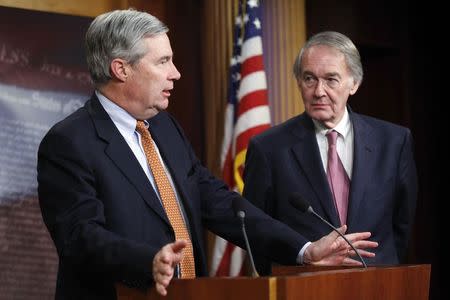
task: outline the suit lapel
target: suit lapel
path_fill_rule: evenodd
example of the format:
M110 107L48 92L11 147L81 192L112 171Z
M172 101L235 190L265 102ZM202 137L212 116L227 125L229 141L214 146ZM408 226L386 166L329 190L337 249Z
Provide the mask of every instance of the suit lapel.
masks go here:
M194 207L196 199L193 199L186 190L185 180L187 180L187 173L184 167L187 163L186 158L186 145L180 145L180 143L184 137L174 136L174 134L181 135L173 122L167 123L168 118L166 113L163 112L149 120L152 137L157 145L160 153L170 173L176 187L185 212L187 216L191 232L191 237L198 254L202 254L201 237L203 233L200 221L202 218L198 213L199 209Z
M292 151L300 166L304 171L304 176L306 177L315 193L319 202L327 216L327 219L336 226L339 226L340 222L333 202L331 193L321 159L315 135L314 125L311 119L304 113L299 117L292 130L293 135L295 135L298 142L292 147Z
M150 126L150 130L152 137L157 145L164 162L168 168L177 190L181 197L183 202L183 207L190 216L193 210L192 205L190 201L183 201L185 199L188 199L188 194L185 189L183 183L187 174L184 174L181 168L186 162L182 161L186 156L185 147L174 143L180 139L173 137L174 131L170 130L170 125L164 123L163 116L164 118L164 113L159 113L158 115L149 120ZM196 218L190 218L191 220Z
M369 181L373 167L376 162L373 158L376 147L375 142L371 136L372 128L358 115L349 110L354 132L354 151L353 166L348 213L347 218L347 222L349 226L354 222L355 218L358 214L359 207L364 198L365 188Z
M104 109L95 95L94 95L86 105L87 109L90 113L96 128L99 137L106 142L105 153L111 160L121 171L128 180L130 184L134 186L145 201L167 224L170 224L165 213L162 206L145 174L130 148Z

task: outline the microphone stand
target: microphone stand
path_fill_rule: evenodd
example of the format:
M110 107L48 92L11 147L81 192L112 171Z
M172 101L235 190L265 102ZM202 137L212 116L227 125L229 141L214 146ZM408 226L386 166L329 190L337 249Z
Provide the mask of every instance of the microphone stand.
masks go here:
M245 221L244 223L245 216L245 212L241 210L237 212L237 215L241 221L242 229L246 246L249 256L251 264L252 270L252 277L256 278L260 276L259 275L257 271L255 266L254 261L251 250L246 231L245 226Z

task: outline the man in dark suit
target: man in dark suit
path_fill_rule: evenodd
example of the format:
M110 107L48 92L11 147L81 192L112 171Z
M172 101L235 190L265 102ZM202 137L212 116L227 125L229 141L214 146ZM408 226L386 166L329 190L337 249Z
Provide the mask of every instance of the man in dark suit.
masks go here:
M349 232L370 231L373 239L379 243L379 247L375 249L376 257L366 259L370 264L396 264L404 260L415 211L417 192L416 166L413 157L413 143L410 131L402 127L353 112L347 105L348 98L356 92L363 78L363 71L358 50L349 38L337 32L322 32L312 37L301 50L294 65L294 73L304 101L305 112L253 138L250 143L246 158L244 196L271 216L285 223L311 240L328 233L330 229L312 216L293 209L288 200L293 193L297 193L310 203L313 209L336 227L347 224ZM337 131L337 150L344 179L338 186L332 184L328 158L328 144L327 133ZM262 256L256 258L259 272L265 274L270 272L270 262ZM341 195L345 202L339 202Z
M254 249L283 264L310 263L339 263L358 264L348 256L348 248L336 234L330 234L312 243L285 225L271 218L225 186L221 181L215 178L200 164L182 130L174 119L165 111L171 91L180 74L172 62L173 54L165 25L149 14L132 10L121 10L100 15L92 22L86 35L86 53L88 65L96 90L85 106L54 126L46 135L40 145L38 155L38 192L43 218L57 249L59 260L56 299L116 299L114 284L120 282L132 287L145 289L155 282L158 292L164 295L172 277L188 278L207 275L203 231L204 227L242 247L244 243L239 224L232 207L235 200L246 213L249 238ZM364 240L371 236L368 232L346 235L361 247L376 247L376 243ZM155 172L154 163L162 167ZM347 230L344 225L339 231ZM173 219L174 212L179 218Z

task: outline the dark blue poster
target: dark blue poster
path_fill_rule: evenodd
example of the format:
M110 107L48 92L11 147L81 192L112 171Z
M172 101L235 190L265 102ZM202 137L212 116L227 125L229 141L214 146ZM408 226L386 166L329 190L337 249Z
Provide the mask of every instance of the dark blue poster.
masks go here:
M83 54L83 36L91 19L86 18L0 7L0 299L53 299L57 265L57 255L41 218L37 196L36 166L38 146L43 136L52 125L83 105L92 90Z

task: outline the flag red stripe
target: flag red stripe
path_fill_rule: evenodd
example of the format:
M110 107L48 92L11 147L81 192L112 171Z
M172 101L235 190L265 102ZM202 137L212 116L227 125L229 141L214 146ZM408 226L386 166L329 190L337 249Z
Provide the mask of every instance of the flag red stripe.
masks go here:
M224 163L222 170L222 178L224 181L229 187L229 188L233 188L235 184L234 180L233 169L233 160L231 154L231 144L230 146L229 144L228 149Z
M251 109L258 106L263 106L261 105L267 106L268 104L268 94L266 89L264 90L258 90L250 93L246 95L240 100L238 110L238 116L242 115L242 114Z
M254 56L246 59L242 64L241 67L241 78L243 78L249 74L257 71L261 71L264 70L263 57L262 55L257 55L259 56Z
M229 276L230 274L230 270L231 258L232 252L235 247L233 244L227 242L226 247L224 253L217 270L216 275L217 276Z
M236 153L238 153L243 150L247 148L248 144L249 141L251 137L260 133L270 128L270 124L261 124L263 125L256 126L248 129L244 131L237 137L236 142Z

